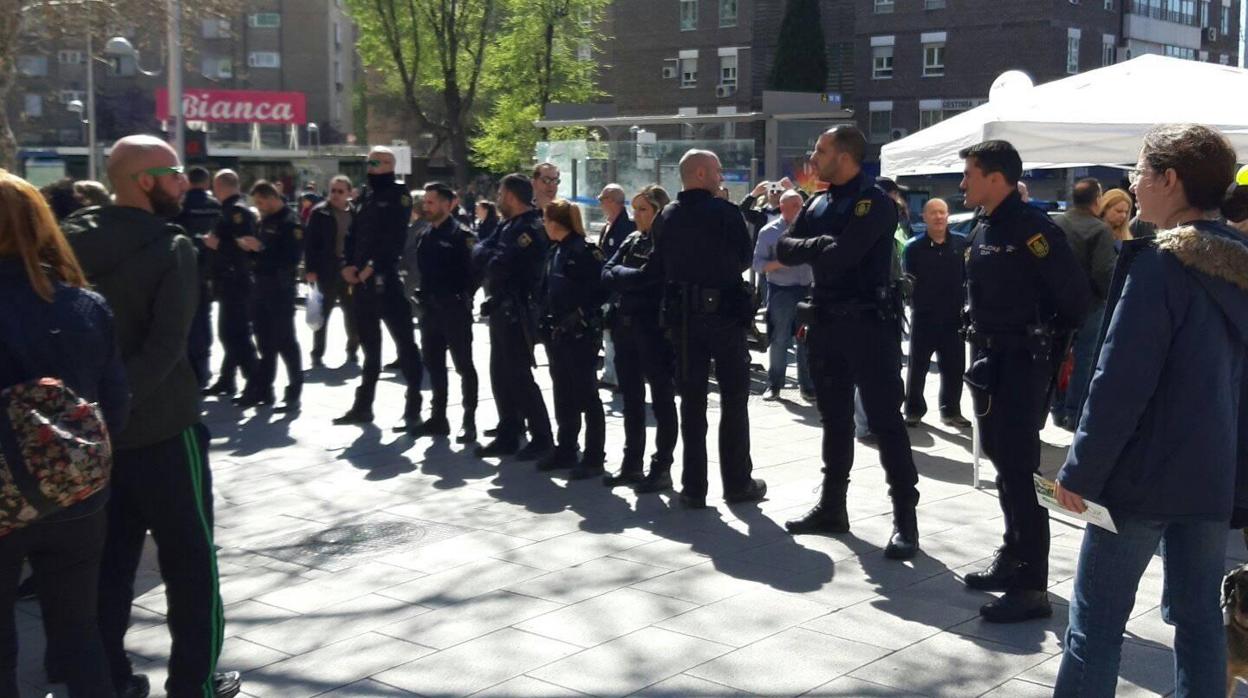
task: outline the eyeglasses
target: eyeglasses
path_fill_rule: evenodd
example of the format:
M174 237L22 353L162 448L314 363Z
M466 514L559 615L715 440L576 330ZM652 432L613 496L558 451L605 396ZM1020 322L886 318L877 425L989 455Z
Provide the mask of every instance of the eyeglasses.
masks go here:
M378 167L384 164L383 161L376 159L370 159L366 161L367 166L372 167Z
M556 186L560 184L561 180L559 177L541 176L537 179L542 182L548 185Z
M184 166L167 166L165 167L156 167L144 169L137 173L131 175L132 179L136 180L144 174L154 177L158 177L166 175L174 174L179 176L184 174Z
M1248 186L1248 165L1244 165L1238 172L1235 180L1237 185L1242 186Z

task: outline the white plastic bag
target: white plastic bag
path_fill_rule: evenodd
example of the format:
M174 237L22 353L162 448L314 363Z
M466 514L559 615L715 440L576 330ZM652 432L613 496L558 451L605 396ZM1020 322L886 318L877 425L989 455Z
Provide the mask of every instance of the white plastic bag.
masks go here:
M305 318L308 325L314 332L320 330L323 326L325 321L324 312L324 296L320 289L318 284L314 283L310 287L306 301L305 312Z

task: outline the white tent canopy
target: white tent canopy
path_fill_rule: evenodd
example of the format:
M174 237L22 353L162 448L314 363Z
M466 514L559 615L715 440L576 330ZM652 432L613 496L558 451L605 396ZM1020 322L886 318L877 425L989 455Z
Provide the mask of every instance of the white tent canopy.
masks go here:
M1196 122L1216 127L1228 135L1243 159L1248 159L1248 70L1232 67L1154 55L1147 55L1031 88L1028 80L1010 82L1010 72L998 79L989 102L882 147L881 173L890 177L956 172L964 167L957 151L986 139L1002 139L1011 142L1020 152L1027 170L1088 165L1132 165L1136 162L1144 133L1156 124Z

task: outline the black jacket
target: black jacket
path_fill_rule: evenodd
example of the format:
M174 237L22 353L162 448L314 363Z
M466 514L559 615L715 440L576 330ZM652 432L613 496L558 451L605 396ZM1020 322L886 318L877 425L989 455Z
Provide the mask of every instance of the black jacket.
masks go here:
M620 215L612 222L605 226L597 242L598 247L606 259L612 258L629 234L636 230L635 224L629 217L626 211L621 211Z
M967 242L965 237L949 231L943 243L937 244L925 234L921 234L907 241L902 257L902 269L914 278L914 286L911 298L914 325L925 324L929 326L956 326L960 323L965 294L965 253Z
M285 280L294 280L294 275L300 259L303 231L297 212L285 205L281 210L262 219L256 234L262 245L261 251L249 253L255 275L260 276L275 277Z
M124 366L116 346L113 315L103 298L96 293L55 282L53 299L50 303L35 293L23 264L15 258L0 258L0 389L43 377L58 377L82 399L98 404L110 432L117 435L125 427L130 399ZM41 521L65 520L97 511L107 497L101 493Z
M139 448L170 439L201 420L199 387L187 356L187 339L198 302L196 252L181 228L143 210L120 205L83 209L61 223L87 278L113 309L118 344L132 394L128 425L113 438L117 449Z
M360 270L371 266L379 275L397 275L400 258L407 242L407 233L411 215L412 199L404 186L393 179L393 175L370 175L366 186L353 206L353 219L345 243L343 266L353 266Z
M599 249L579 235L572 233L559 242L551 242L544 267L538 300L541 315L548 320L552 328L567 327L571 315L578 314L579 320L588 325L596 326L605 297L601 278L603 255Z
M817 300L832 303L871 303L877 300L880 288L890 285L895 251L894 235L898 225L898 206L864 173L843 185L833 187L812 197L803 208L795 222L776 244L776 259L785 265L811 264L815 279L813 295Z
M327 279L337 276L339 267L336 246L338 228L336 218L329 202L325 200L312 208L304 235L304 262L306 271Z
M470 297L475 293L477 285L472 263L472 251L476 244L476 237L453 216L443 221L441 225L428 228L418 236L415 249L415 258L420 280L420 298L427 299L463 295Z
M247 253L237 245L237 240L244 237L256 235L257 219L254 213L244 204L241 195L235 195L222 202L222 213L214 232L219 241L217 248L210 257L211 268L210 273L211 277L220 284L245 283L248 275Z
M602 272L602 280L607 289L617 293L619 314L657 325L663 297L663 286L657 279L649 279L630 285L626 279L631 270L639 270L651 259L655 239L649 234L635 231L628 236L612 258L607 261Z
M481 277L488 297L508 297L525 304L535 293L542 274L547 249L549 242L538 210L532 209L504 221L490 238L480 241L473 251L473 267Z

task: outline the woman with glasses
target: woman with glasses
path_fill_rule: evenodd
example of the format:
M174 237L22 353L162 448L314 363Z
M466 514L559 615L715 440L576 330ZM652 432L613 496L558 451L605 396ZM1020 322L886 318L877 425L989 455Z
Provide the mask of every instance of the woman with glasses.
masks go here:
M1083 513L1089 500L1108 507L1118 532L1089 525L1084 534L1055 696L1112 696L1115 692L1125 625L1133 608L1138 581L1160 547L1165 569L1164 617L1175 626L1176 697L1225 695L1228 644L1219 599L1232 511L1248 505L1248 483L1239 477L1248 395L1248 249L1242 236L1216 219L1234 175L1236 153L1222 134L1200 125L1164 125L1147 133L1132 186L1143 218L1161 230L1155 239L1125 241L1110 288L1103 344L1082 417L1065 465L1057 477L1056 496L1065 508ZM1236 607L1232 621L1248 621Z
M0 390L44 377L59 378L82 399L98 404L111 433L121 433L130 399L124 369L116 347L112 313L102 297L86 289L84 274L39 190L23 180L0 169ZM106 493L100 492L81 502L0 537L0 696L18 696L16 669L18 642L14 616L15 594L24 558L33 566L49 646L48 667L57 682L67 682L70 696L114 696L98 627L97 586L106 528Z
M613 307L611 328L615 341L615 363L624 405L625 448L620 472L603 479L607 486L627 485L642 493L660 492L673 487L670 474L678 432L674 376L674 351L658 321L663 294L663 287L655 282L638 288L626 285L613 273L616 268L639 269L648 261L655 243L650 233L656 217L671 200L667 192L655 184L643 189L632 201L636 231L629 235L603 269L602 278L607 288L619 294L617 304ZM657 430L655 451L651 458L648 474L643 471L646 442L646 387L649 383Z

